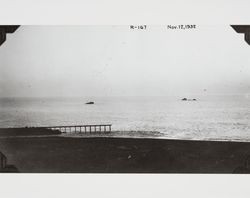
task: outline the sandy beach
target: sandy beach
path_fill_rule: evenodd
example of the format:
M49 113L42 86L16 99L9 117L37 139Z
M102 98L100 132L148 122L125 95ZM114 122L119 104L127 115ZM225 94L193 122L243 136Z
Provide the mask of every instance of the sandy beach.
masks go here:
M17 136L14 131L7 138L4 133L0 133L0 151L4 153L8 159L8 163L16 166L19 172L24 173L234 173L248 173L247 158L250 154L250 143L242 142L197 141L187 140L146 139L140 138L84 137L80 138L62 137L53 131L51 136L47 134L47 130L43 131L45 136L41 136L42 131L34 132L34 129L28 131L25 129L19 129L19 134L25 134L26 136ZM40 134L34 137L35 132Z

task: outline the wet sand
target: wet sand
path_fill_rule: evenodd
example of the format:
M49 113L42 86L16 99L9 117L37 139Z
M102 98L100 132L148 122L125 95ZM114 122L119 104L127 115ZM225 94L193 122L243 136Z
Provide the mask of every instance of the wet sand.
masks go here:
M207 141L175 140L153 139L131 138L93 137L86 137L78 138L54 136L37 137L31 136L19 136L6 137L0 133L0 151L4 153L8 159L8 163L16 166L20 172L27 173L116 173L231 173L235 172L240 173L246 173L250 172L247 166L247 159L250 154L250 143L242 142L227 142Z

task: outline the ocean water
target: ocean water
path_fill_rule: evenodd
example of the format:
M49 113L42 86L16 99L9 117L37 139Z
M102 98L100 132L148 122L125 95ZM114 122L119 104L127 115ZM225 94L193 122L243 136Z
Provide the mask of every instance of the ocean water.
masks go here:
M11 127L24 127L60 125L102 124L112 124L112 135L122 136L145 137L154 137L178 139L191 139L202 140L206 139L215 140L231 140L250 141L250 98L245 95L204 95L200 96L191 96L197 98L197 101L181 101L181 97L109 97L83 98L0 98L0 128ZM95 101L95 105L85 105L86 101Z

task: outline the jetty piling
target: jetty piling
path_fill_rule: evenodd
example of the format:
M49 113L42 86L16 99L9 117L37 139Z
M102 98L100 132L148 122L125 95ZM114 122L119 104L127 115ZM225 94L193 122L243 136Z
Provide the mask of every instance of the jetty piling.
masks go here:
M102 124L100 125L77 125L59 126L55 126L39 127L36 128L44 128L54 130L58 130L64 133L68 133L66 132L73 133L71 132L75 133L79 132L80 133L91 133L102 132L107 133L111 132L111 124Z

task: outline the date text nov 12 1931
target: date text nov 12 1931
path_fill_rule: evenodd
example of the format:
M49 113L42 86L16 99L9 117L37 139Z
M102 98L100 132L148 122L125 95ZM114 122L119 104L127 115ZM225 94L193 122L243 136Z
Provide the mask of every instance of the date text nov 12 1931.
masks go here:
M178 30L178 29L182 30L191 29L196 29L197 27L197 25L193 24L187 24L185 25L167 25L167 29Z
M188 24L184 25L167 25L166 28L172 30L183 30L192 29L196 29L197 27L197 25L193 24ZM145 30L147 29L147 25L130 25L130 29L137 30Z

